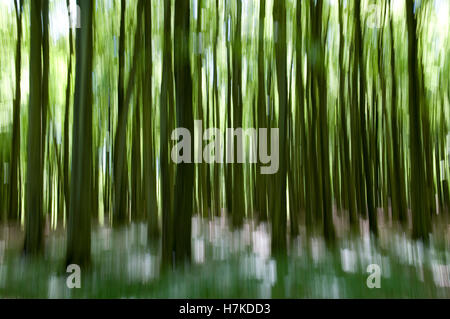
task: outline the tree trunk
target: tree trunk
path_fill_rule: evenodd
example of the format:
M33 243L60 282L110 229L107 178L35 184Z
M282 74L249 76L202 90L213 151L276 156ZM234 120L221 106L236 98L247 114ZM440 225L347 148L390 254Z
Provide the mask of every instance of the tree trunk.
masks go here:
M257 128L267 128L266 112L267 114L266 103L265 78L264 61L264 37L265 15L266 6L265 5L265 0L261 0L260 3L259 18L258 51L258 80L257 103ZM266 177L260 173L261 164L258 160L256 167L256 199L255 203L257 214L257 218L261 221L267 220L267 212L266 201L267 197L266 188Z
M73 118L72 145L71 194L67 232L66 265L75 264L81 266L89 266L91 255L91 234L92 184L91 180L93 160L92 147L92 83L93 19L93 2L78 0L77 3L82 13L81 18L81 28L77 28L76 43L76 57L74 107Z
M413 238L428 239L431 228L430 216L426 208L429 200L423 190L426 184L423 150L422 140L423 140L421 120L421 105L419 80L417 56L417 37L416 30L417 24L414 9L414 4L410 1L406 1L406 18L408 37L408 55L409 107L410 147L411 169L411 204L413 227L412 234Z
M133 122L132 151L132 159L131 176L132 180L131 191L131 200L132 198L131 206L131 210L132 220L137 221L141 221L143 220L141 204L142 200L141 193L141 186L142 182L141 177L141 140L140 133L141 129L140 118L140 91L136 98L136 102L134 106Z
M241 31L242 7L242 0L237 0L237 14L232 50L232 79L233 77L232 86L233 114L233 119L232 128L242 128L243 107L242 98L242 54ZM237 162L237 145L236 140L233 144L234 148L233 154L235 159L232 168L232 175L233 195L231 216L233 228L242 226L245 213L244 184L244 164Z
M151 240L157 239L159 236L158 213L157 208L156 183L155 161L153 137L153 124L152 113L153 109L152 88L152 44L151 29L152 25L151 14L151 1L145 1L145 61L146 71L144 76L143 91L143 145L146 147L143 147L143 186L145 211L145 215L148 220L148 238Z
M224 11L224 17L226 25L226 53L227 75L226 116L226 127L231 129L232 125L232 111L231 88L231 65L230 58L231 60L230 52L231 32L232 24L231 15L227 9L227 0L225 0ZM232 195L233 194L232 187L232 164L225 163L225 177L224 181L226 194L226 205L227 211L229 214L232 210L232 204L233 200ZM230 142L227 136L224 132L224 137L225 145Z
M37 254L42 252L44 247L43 242L42 191L42 167L41 163L42 145L42 137L41 123L42 109L41 74L42 70L41 57L41 42L42 38L41 17L41 0L31 1L30 14L30 65L29 88L30 86L28 117L29 121L28 126L27 165L26 188L26 204L25 237L24 250L26 254Z
M362 141L362 146L365 180L366 198L370 232L376 236L378 235L377 224L377 213L374 204L374 193L372 179L372 170L370 166L369 149L367 138L368 132L369 131L366 124L366 117L365 84L366 80L365 75L365 67L363 58L363 47L362 42L360 14L361 14L360 1L355 1L355 23L356 31L355 29L356 60L358 69L355 69L354 72L359 69L359 109L361 130L360 134ZM355 87L358 84L354 83Z
M194 128L192 102L192 85L190 61L189 40L190 19L189 2L182 0L176 0L175 4L174 43L174 68L176 95L176 110L177 126L186 128L192 133ZM174 204L173 220L174 234L174 256L176 264L182 264L186 262L190 262L191 254L191 222L193 202L193 192L194 164L184 162L177 165L176 173L175 192L177 199ZM191 138L191 149L193 149L193 142Z
M287 247L286 224L287 220L286 197L286 179L287 131L287 114L288 110L287 91L287 80L286 19L286 9L284 1L277 1L274 5L273 10L275 49L276 67L279 113L278 124L280 132L279 141L279 170L276 177L276 185L277 193L274 210L272 213L272 252L276 254L285 255Z
M44 174L46 145L47 127L48 126L47 117L49 105L49 0L42 0L41 4L42 6L41 10L42 26L42 64L43 68L42 71L41 94L42 102L41 125L41 154L40 161L41 169L38 171L41 175L40 179L43 181L44 179ZM48 211L44 210L44 225L47 216L47 212ZM40 207L43 209L45 204L43 202ZM42 183L43 192L44 194L44 183Z
M71 85L72 61L73 51L72 28L69 28L69 58L67 74L67 78L65 102L64 132L64 156L63 154L64 162L64 195L65 199L66 219L69 212L70 204L69 172L69 129L70 107ZM66 3L68 9L69 15L69 21L71 21L69 6L70 6L69 0L67 0Z
M20 195L18 184L20 156L20 119L21 97L21 89L20 85L21 77L21 53L22 31L22 20L23 0L18 1L14 1L16 13L17 33L15 68L16 79L15 84L15 95L13 103L13 123L12 140L11 163L9 180L10 184L9 195L9 220L15 222L20 219L19 213L20 199Z
M114 147L114 168L113 172L114 176L114 205L113 224L117 226L123 225L127 221L128 209L128 205L127 201L128 195L128 174L126 136L120 137L117 132L119 132L119 128L117 128L115 143L118 144L118 137L122 139L122 148ZM125 122L124 135L126 135L126 120L122 119L127 117L127 112L124 112L124 69L125 47L125 18L126 4L125 0L121 0L121 13L120 24L119 47L119 64L118 87L118 123Z
M171 189L170 168L168 154L168 149L169 141L168 136L170 123L168 119L168 115L171 103L172 87L170 83L172 79L171 73L172 69L171 30L171 0L164 0L164 39L162 75L161 86L160 111L160 156L161 178L161 194L162 216L162 254L161 261L163 270L170 267L173 263L173 241L171 195Z

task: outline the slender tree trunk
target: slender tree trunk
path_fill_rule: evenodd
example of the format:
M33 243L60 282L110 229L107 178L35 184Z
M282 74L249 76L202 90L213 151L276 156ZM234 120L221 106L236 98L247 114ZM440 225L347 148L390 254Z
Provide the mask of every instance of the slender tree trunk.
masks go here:
M325 71L325 50L326 32L323 36L322 29L322 24L323 2L319 0L315 5L311 4L310 7L311 31L312 35L312 45L310 53L312 59L311 63L310 80L312 119L311 133L312 131L310 150L313 162L318 164L312 164L313 169L314 189L316 193L315 197L313 211L318 212L316 219L322 217L323 221L323 234L327 243L332 244L335 239L335 233L332 214L330 169L329 164L329 143L327 113L327 82Z
M287 143L287 114L288 110L287 91L287 80L286 19L286 9L284 1L278 1L274 3L273 11L275 47L276 68L277 80L279 113L278 124L280 132L279 141L280 141L279 150L279 170L276 177L276 187L279 191L275 200L275 209L272 213L272 251L276 254L285 255L287 247L286 225L287 219L286 192L286 175L287 171L286 167Z
M232 127L232 110L231 87L231 61L230 63L231 56L230 52L231 32L232 24L231 15L227 9L227 1L225 0L224 11L225 11L224 16L226 27L226 42L227 76L227 96L226 109L226 125L227 129ZM232 195L233 194L232 187L233 187L232 180L232 164L225 164L225 180L224 180L226 195L226 207L229 214L232 210L232 204L233 200ZM224 141L227 146L230 142L225 132Z
M45 160L47 128L48 124L47 121L47 117L49 105L49 36L49 0L42 0L41 4L42 32L42 67L43 65L42 74L42 79L41 86L42 90L41 94L42 102L41 125L41 142L42 146L41 151L41 156L40 160L41 168L39 172L41 175L40 179L44 181L44 174ZM43 202L40 207L43 209L45 204ZM45 223L46 217L44 216L44 225ZM44 191L44 183L43 185L43 193ZM48 212L44 211L44 215Z
M429 198L423 192L423 188L426 184L423 150L423 140L421 120L421 106L419 78L418 69L417 46L417 24L413 5L413 1L406 1L406 18L408 37L408 55L409 107L410 147L411 169L411 204L413 227L412 234L413 238L428 239L431 228L430 216L427 207Z
M69 176L69 129L70 107L71 85L72 64L73 48L72 32L72 28L69 28L69 57L67 74L67 78L65 102L64 132L64 156L63 154L64 162L64 191L65 203L66 215L68 214L70 205L70 199ZM68 9L69 15L69 21L71 21L69 6L70 6L69 0L67 0L66 3Z
M194 125L192 103L192 85L190 61L189 39L190 19L189 2L182 0L176 0L175 4L174 47L174 68L176 95L176 108L177 126L186 128L193 133ZM174 204L173 221L174 225L174 254L175 262L179 264L190 261L191 255L191 220L193 204L193 192L194 164L184 162L177 165L176 173L175 192L178 198ZM191 149L193 149L193 143L191 138Z
M168 154L168 150L169 140L168 136L169 132L169 122L168 115L171 103L172 86L169 82L173 79L169 73L172 73L171 27L171 0L164 0L164 40L162 73L160 107L160 156L161 178L161 194L162 216L162 254L161 261L163 270L168 268L173 265L173 246L172 213L170 168Z
M41 77L42 68L41 59L41 43L42 39L41 16L41 0L31 1L30 14L30 77L29 75L30 86L28 117L29 121L28 126L28 130L26 191L26 206L25 237L24 250L26 254L37 254L42 252L44 247L43 242L42 191L41 156L42 152L41 123L42 110Z
M197 5L197 22L196 29L197 27L196 42L197 51L196 54L196 62L197 66L196 70L197 76L197 104L199 120L202 120L202 123L205 123L204 127L208 125L208 117L204 118L203 101L203 91L202 84L203 80L202 73L202 48L204 39L202 38L203 34L201 28L202 14L202 0L198 0ZM197 165L197 170L199 187L197 189L197 196L199 200L199 213L204 217L208 214L208 203L207 198L208 194L207 189L207 164L203 162ZM208 82L206 84L208 87Z
M241 128L242 126L243 109L242 96L242 54L241 31L242 7L242 0L237 0L237 16L233 40L232 55L232 63L233 68L232 77L233 78L232 85L233 115L233 119L232 128ZM237 162L237 147L238 143L234 142L234 153L235 160L232 167L232 176L233 194L231 218L233 227L238 227L242 226L245 213L244 184L244 164Z
M206 184L204 188L205 191L203 196L204 200L204 204L203 217L209 217L210 215L211 203L212 199L211 192L211 169L210 171L211 164L202 161L203 165L204 165L205 177ZM211 127L210 124L210 100L209 75L208 69L207 68L206 77L206 116L205 127L207 128Z
M108 107L107 122L106 126L107 130L106 143L105 166L106 166L105 172L104 191L103 204L104 208L104 212L108 221L112 221L111 214L111 163L112 145L111 141L112 137L111 122L111 95L108 89Z
M141 140L140 133L141 129L140 118L140 98L141 94L137 94L133 117L132 156L131 179L132 177L131 193L132 197L131 208L132 219L135 221L142 221L142 212L141 203L142 199L141 194L141 186L142 182L141 177Z
M13 122L12 141L11 164L9 180L10 184L9 195L9 221L16 221L20 219L19 212L20 198L19 193L20 195L18 184L20 156L20 119L21 97L21 89L20 85L21 77L21 53L22 31L22 20L23 0L18 1L14 1L16 14L17 34L15 69L15 95L13 103Z
M257 129L267 127L266 112L267 114L266 103L265 78L264 65L264 37L265 15L266 6L265 4L265 0L261 0L260 3L259 18L258 51L258 81L257 104ZM262 221L267 220L267 214L266 199L267 195L266 190L266 182L267 178L261 174L261 164L258 160L256 167L256 200L255 202L258 219Z
M54 176L53 169L53 161L51 149L49 148L47 151L47 193L43 193L47 195L47 201L46 205L45 214L47 215L50 222L50 226L51 226L52 214L53 188L52 190L53 174ZM53 134L52 129L49 129L46 138L47 136L47 145L51 146L50 145L50 141L52 134Z
M156 190L156 179L153 136L153 124L152 113L153 109L152 88L152 38L151 34L152 22L151 1L145 1L145 50L145 61L146 71L144 76L143 91L143 145L146 147L143 147L143 186L145 211L145 215L148 220L148 237L150 241L159 238L159 231Z
M123 146L120 148L115 147L114 152L114 168L113 172L114 176L114 207L113 224L117 226L123 225L126 222L128 213L128 205L127 201L128 195L128 175L126 136L120 137L118 135L119 128L117 129L115 143L118 144L118 137L122 139ZM125 112L124 101L124 75L125 41L125 24L126 4L125 0L121 0L121 14L120 23L119 46L119 64L118 87L118 123L125 122L124 135L126 135L126 120L122 119L127 117L128 112Z
M219 2L220 1L216 0L216 29L214 41L213 62L213 72L214 76L213 80L214 108L214 119L215 127L220 128L220 120L219 116L220 110L218 87L217 78L218 80L217 67L217 42L219 35ZM214 213L216 216L220 216L220 194L221 190L220 183L220 174L219 176L220 164L218 163L214 163Z
M134 42L134 50L132 60L132 65L129 74L127 86L125 92L123 85L123 78L121 79L119 71L119 112L118 121L114 143L114 193L114 201L115 199L113 224L117 226L123 225L128 220L128 170L126 152L126 132L129 106L137 75L136 75L139 62L139 58L141 51L142 18L143 6L143 0L139 0L137 6L137 24ZM120 61L120 45L119 43L119 59ZM122 91L120 88L122 82ZM119 69L121 69L119 61Z
M342 175L345 180L343 184L343 193L346 194L345 202L347 203L349 211L349 218L351 230L355 233L357 233L359 228L357 216L356 198L355 188L354 175L349 156L349 142L347 130L347 118L344 92L345 88L344 74L344 47L345 45L344 38L342 12L342 0L339 3L339 32L340 36L339 53L339 94L340 116L341 121L340 126L342 134L341 141L343 147L342 152L343 156L342 163Z
M289 201L289 219L290 239L293 240L298 237L299 233L300 198L299 191L296 180L296 173L295 156L294 131L293 127L294 123L294 118L291 104L292 106L292 77L294 62L293 57L291 60L291 65L289 73L288 87L287 94L288 92L287 107L287 136L285 158L286 163L291 163L291 165L286 164L287 182ZM294 52L292 52L292 56L294 56Z
M366 198L369 221L369 227L371 232L376 236L378 235L377 224L377 213L374 204L374 195L372 179L372 171L370 166L369 149L367 138L369 129L367 128L366 121L366 113L365 84L366 80L365 73L365 69L363 51L363 41L361 33L361 21L360 17L361 11L359 1L355 1L355 28L356 26L355 34L356 56L357 66L359 70L359 105L360 123L361 127L360 134L362 142L363 162L365 180Z
M392 84L391 85L391 120L392 142L392 156L393 173L391 181L392 181L392 209L394 216L398 216L401 223L405 223L407 218L406 194L405 189L405 180L403 168L400 161L400 149L398 120L397 107L397 83L395 71L395 61L394 36L392 18L391 15L389 20L390 32L390 60Z
M63 175L61 159L61 154L60 149L57 141L56 134L52 134L52 143L54 147L54 150L57 168L57 182L56 180L57 185L56 190L57 198L56 202L57 204L56 221L56 225L58 226L63 224L64 212L64 205L63 198L64 200L63 191Z
M99 153L98 133L93 136L93 146L92 150L93 154L93 160L91 180L92 186L92 197L91 202L92 206L91 210L92 222L94 225L99 223Z
M91 237L92 181L91 183L93 161L92 146L92 85L93 17L93 2L78 0L77 4L82 12L81 19L81 28L77 28L76 43L76 55L75 84L72 140L71 197L67 233L66 265L75 264L81 266L89 266L91 256Z

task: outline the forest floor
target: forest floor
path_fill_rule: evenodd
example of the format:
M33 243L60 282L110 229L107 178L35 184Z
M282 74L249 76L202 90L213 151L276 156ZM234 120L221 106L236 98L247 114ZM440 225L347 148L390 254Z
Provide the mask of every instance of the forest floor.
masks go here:
M147 239L147 228L145 224L133 224L121 229L97 226L92 230L92 267L88 270L81 269L81 288L68 289L66 282L69 275L64 266L65 246L65 231L61 229L47 233L44 257L34 259L24 258L21 253L24 232L19 227L0 227L0 297L9 298L233 298L450 298L450 232L448 226L435 231L428 244L412 240L404 233L381 227L379 239L375 241L361 226L362 233L353 239L341 234L333 249L328 248L320 236L307 238L303 235L290 242L288 258L283 260L272 258L270 254L270 233L268 224L247 221L241 230L231 231L225 218L205 219L194 217L192 225L192 265L164 273L160 272L159 242L148 244ZM366 267L372 264L378 265L381 273L380 288L369 288L366 281L371 274Z

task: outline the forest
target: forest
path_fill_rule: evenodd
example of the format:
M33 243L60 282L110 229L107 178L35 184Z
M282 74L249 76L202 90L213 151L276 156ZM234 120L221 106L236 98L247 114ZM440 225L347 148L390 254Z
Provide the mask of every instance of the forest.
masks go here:
M0 297L45 298L236 298L450 298L450 36L450 1L441 0L0 0ZM75 264L81 271L81 288L68 288L66 267ZM367 281L375 264L381 272L381 287L372 288ZM254 139L226 133L228 129L254 132ZM180 147L180 128L189 136ZM229 151L241 160L228 160Z

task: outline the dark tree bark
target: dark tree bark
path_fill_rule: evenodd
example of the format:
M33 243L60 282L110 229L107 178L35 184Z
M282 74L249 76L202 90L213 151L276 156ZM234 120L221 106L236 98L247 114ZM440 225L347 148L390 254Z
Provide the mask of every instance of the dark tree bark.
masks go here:
M371 232L376 236L378 235L377 222L377 213L374 204L374 197L372 170L370 166L369 149L367 138L368 132L369 131L366 124L366 113L365 84L366 80L365 75L365 69L363 51L363 42L361 28L361 24L360 13L361 15L360 1L355 1L355 36L356 56L357 66L359 70L359 109L361 130L360 134L362 142L363 162L365 182L367 209L369 220L369 227ZM356 72L357 68L353 71Z
M198 0L197 7L197 22L196 29L197 27L196 42L196 69L197 107L199 120L202 120L203 127L208 127L208 116L206 116L206 122L204 117L203 94L202 84L203 80L202 71L202 57L203 43L204 39L202 38L203 34L201 28L202 14L202 0ZM199 200L199 212L203 217L207 216L209 202L207 200L208 193L207 190L207 164L203 162L196 165L198 183L197 192L197 196ZM208 112L208 108L206 106L206 112ZM208 86L208 81L206 85Z
M133 120L132 143L132 157L131 178L132 182L131 189L131 214L132 220L137 221L142 221L143 217L141 204L142 200L142 191L141 184L142 186L141 167L141 135L140 137L141 126L140 121L141 123L140 113L141 105L140 96L140 91L136 98L136 102L134 106Z
M49 62L50 64L49 55L49 0L42 0L41 5L42 33L42 72L41 93L42 103L41 126L41 143L42 147L40 157L41 155L40 162L41 168L39 172L41 175L40 179L43 181L44 179L44 174L46 146L46 142L48 121L49 95ZM48 207L44 207L44 203L42 203L40 208L44 209L43 213L48 216ZM44 225L45 223L45 217L44 218Z
M80 266L89 266L91 255L91 231L92 187L91 181L93 160L92 145L92 79L93 23L93 2L89 1L78 0L76 4L80 7L81 15L81 28L77 28L76 41L76 64L72 141L72 153L70 209L68 218L67 235L66 264L76 264Z
M310 8L311 29L312 41L309 54L310 62L310 70L309 74L310 78L311 104L311 130L310 146L309 150L311 155L313 175L311 181L313 185L314 194L313 209L312 211L316 213L316 220L323 219L322 225L324 238L328 244L333 244L335 239L335 233L332 214L330 170L329 165L329 140L327 116L327 80L325 70L326 65L325 52L325 43L327 35L323 33L322 23L323 15L323 1L319 0L313 5L311 3ZM328 24L324 29L327 30Z
M65 203L66 215L68 215L70 206L70 199L69 176L69 129L70 107L71 85L72 63L73 50L72 29L73 28L69 28L69 58L67 74L67 78L65 102L64 132L64 156L63 154L64 162L64 191ZM69 14L69 21L71 21L69 6L70 4L68 0L66 2Z
M396 60L395 55L392 15L389 19L390 39L390 53L391 77L392 81L391 88L391 121L392 147L392 166L393 166L391 182L392 182L392 209L394 216L399 218L400 222L404 224L407 220L407 210L404 172L400 154L401 148L399 140L399 122L397 112L397 83L395 71Z
M213 63L213 71L214 75L213 82L214 106L214 119L215 127L220 128L220 116L219 118L220 109L218 87L217 78L218 80L217 69L217 42L219 35L219 4L218 0L215 1L216 7L216 30L214 40ZM220 195L221 191L219 170L221 165L218 163L214 163L214 215L220 216Z
M126 151L127 148L125 135L122 142L123 146L120 148L114 147L114 168L113 172L114 176L114 205L113 224L117 226L123 225L127 220L128 210L128 206L127 202L128 198L128 171ZM125 112L124 101L124 69L125 47L125 18L126 4L125 0L121 0L121 13L120 24L119 45L119 49L118 53L119 57L118 93L118 122L124 122L123 118L127 118L127 112ZM116 138L115 143L118 143L117 137L118 137L119 128L116 133ZM124 128L126 134L126 128Z
M347 115L345 101L344 60L344 48L345 44L344 39L342 11L343 11L341 0L339 2L339 37L340 41L339 46L339 95L340 117L341 141L343 148L341 151L342 156L341 161L342 173L342 191L345 197L343 199L346 204L349 211L349 216L350 226L353 233L358 232L359 224L357 217L356 196L354 189L354 171L351 166L348 134L347 129Z
M16 76L15 80L15 95L13 103L13 120L12 141L11 162L11 166L9 180L10 184L9 195L9 220L14 222L20 219L19 213L20 207L20 191L18 177L19 179L20 157L20 118L21 96L21 89L20 85L21 77L21 53L22 31L22 20L23 0L18 1L14 1L16 14L17 36L15 66L15 72Z
M287 214L286 191L286 175L287 171L286 166L287 144L287 114L288 110L287 91L287 72L286 27L286 9L284 1L278 1L274 3L273 11L274 27L275 49L277 83L278 91L278 97L279 113L278 124L280 132L279 141L279 170L276 177L276 188L278 193L276 197L274 211L272 212L272 251L276 254L285 255L287 248L287 237L286 232Z
M175 4L174 33L174 66L176 101L176 110L177 126L186 128L192 133L194 128L192 102L192 84L190 60L189 40L190 20L189 2L182 0L176 0ZM191 222L193 203L193 191L194 165L191 163L184 163L177 164L175 188L175 193L178 199L174 203L173 221L174 233L174 245L173 249L175 262L179 264L190 262L191 254ZM193 149L193 140L191 139L191 149Z
M226 127L231 129L232 125L232 110L231 87L231 61L230 63L231 56L230 52L231 32L232 25L231 20L231 16L227 10L229 3L225 0L224 11L224 17L227 30L226 33L226 49L227 79L226 112ZM232 164L225 164L225 183L226 199L226 207L229 213L232 211L232 204L233 200L232 195ZM226 133L224 133L224 137L225 145L229 142Z
M242 88L242 54L241 31L242 9L242 0L237 0L237 5L236 22L233 39L232 48L232 91L233 113L233 117L232 128L241 128L243 115ZM232 227L238 227L242 226L245 214L244 183L244 164L237 162L237 145L236 140L233 144L234 146L234 162L232 166L232 184L233 188L231 214Z
M406 20L408 36L408 70L409 74L408 78L409 84L409 124L411 168L411 204L413 228L412 234L413 238L428 239L431 228L431 223L429 214L427 207L429 198L424 194L423 190L426 184L425 169L424 165L425 161L423 153L423 138L421 120L421 88L419 84L418 62L417 51L417 35L416 33L417 23L414 10L414 3L411 1L406 1Z
M42 129L41 125L42 107L41 76L42 69L41 56L42 29L41 26L41 0L31 1L30 14L30 75L29 79L30 83L30 88L28 117L29 121L28 125L27 150L26 202L25 203L26 216L25 225L25 234L24 253L33 255L43 252L43 231L42 198L43 194L42 185L42 167L41 163L42 155Z
M139 62L139 57L141 53L142 16L143 12L143 0L139 0L137 4L137 24L134 42L134 50L132 60L132 65L129 74L128 81L125 92L123 84L123 73L120 77L121 69L124 67L119 64L119 112L118 121L114 143L114 197L115 203L114 208L113 225L118 226L122 225L128 220L128 180L126 150L126 132L129 106L136 80L136 75ZM119 61L120 59L120 45L119 43Z
M161 177L161 194L162 216L162 258L161 256L162 270L170 267L173 263L173 244L172 213L170 168L168 154L168 144L169 146L168 132L170 123L168 117L173 92L171 83L172 61L171 30L171 0L164 0L164 38L163 61L161 87L160 110L160 155Z
M265 5L265 0L261 0L260 3L259 17L258 50L258 80L257 103L257 128L266 128L267 124L266 113L267 113L266 106L265 73L264 66L264 37L265 15L266 6ZM256 199L255 203L258 219L262 221L267 220L267 211L266 202L267 198L266 187L266 182L267 178L260 173L261 164L258 160L256 167Z

